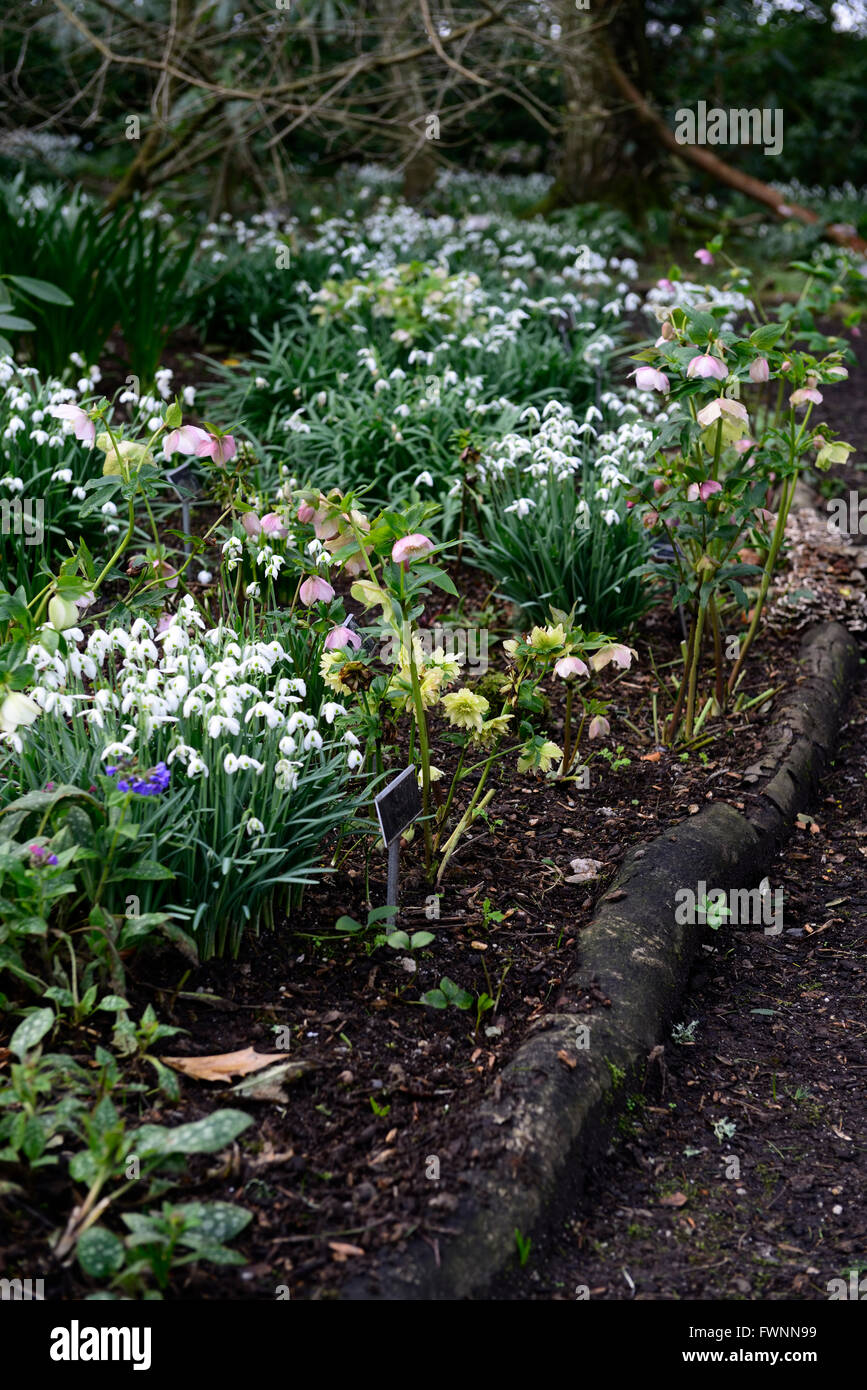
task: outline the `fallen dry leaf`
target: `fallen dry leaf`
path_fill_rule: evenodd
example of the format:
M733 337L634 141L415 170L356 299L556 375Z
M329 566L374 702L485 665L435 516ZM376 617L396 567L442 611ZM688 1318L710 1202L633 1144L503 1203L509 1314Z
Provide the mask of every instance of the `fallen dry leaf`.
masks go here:
M334 1260L337 1262L345 1262L348 1257L353 1256L362 1256L366 1253L362 1248L348 1243L340 1242L329 1242L329 1247L333 1253Z
M640 760L642 761L657 762L661 760L661 752L658 750L642 756Z
M577 1060L562 1049L557 1054L557 1058L567 1067L571 1070L577 1066Z
M659 1204L664 1207L681 1208L688 1202L688 1197L683 1193L679 1191L661 1198Z
M300 1059L296 1061L285 1060L270 1066L239 1082L232 1089L232 1094L237 1094L248 1100L265 1101L284 1103L287 1098L283 1088L300 1079L316 1068L316 1064L312 1061Z
M244 1076L277 1062L286 1060L285 1053L259 1054L252 1046L235 1052L195 1057L161 1057L160 1060L170 1067L195 1079L214 1081L227 1081L236 1076Z

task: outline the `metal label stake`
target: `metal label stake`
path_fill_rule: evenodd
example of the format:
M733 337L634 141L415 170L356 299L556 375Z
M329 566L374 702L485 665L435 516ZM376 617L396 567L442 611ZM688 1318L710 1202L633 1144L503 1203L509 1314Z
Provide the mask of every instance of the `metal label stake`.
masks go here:
M183 543L185 556L189 556L191 552L190 542L188 538L190 530L190 500L199 497L202 490L200 480L194 470L191 462L187 461L165 474L181 504L184 539Z
M399 848L401 835L422 812L422 801L415 767L410 767L402 772L373 799L383 839L388 850L387 905L395 910L388 920L390 925L394 926L399 902Z

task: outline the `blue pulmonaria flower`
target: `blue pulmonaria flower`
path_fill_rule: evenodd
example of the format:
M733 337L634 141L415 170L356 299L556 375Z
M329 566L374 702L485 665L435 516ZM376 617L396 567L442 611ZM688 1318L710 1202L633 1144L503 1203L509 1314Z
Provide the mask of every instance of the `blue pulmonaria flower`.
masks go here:
M170 780L170 771L165 762L161 762L149 771L145 778L141 778L132 783L132 789L135 793L145 796L158 796L168 788Z
M117 767L115 766L105 767L105 774L113 777L117 772Z
M49 865L53 866L58 864L58 856L52 853L47 856L46 863Z
M131 786L129 782L125 780L120 780L117 784L118 790L122 792L126 792L131 790Z

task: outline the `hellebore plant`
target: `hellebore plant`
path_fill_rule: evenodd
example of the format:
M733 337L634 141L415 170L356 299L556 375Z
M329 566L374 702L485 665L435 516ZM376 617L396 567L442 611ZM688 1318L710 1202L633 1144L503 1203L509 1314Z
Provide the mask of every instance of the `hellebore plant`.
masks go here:
M296 513L301 525L313 526L320 546L328 548L332 565L364 573L351 585L350 596L366 610L379 610L375 642L361 636L344 614L340 599L333 599L326 612L334 625L326 636L321 661L321 677L337 696L355 696L361 709L353 710L353 730L375 749L375 771L381 774L383 741L388 724L402 713L411 714L409 760L417 757L422 794L425 865L429 878L440 878L462 835L483 812L494 791L484 789L494 762L514 752L519 771L545 774L563 765L563 749L534 730L521 712L541 709L535 690L559 660L572 658L586 671L585 655L599 669L610 659L630 661L632 655L603 635L571 630L569 616L558 613L553 623L503 646L511 664L498 695L502 707L495 713L487 696L458 682L464 655L430 648L419 622L432 586L458 597L454 584L436 557L444 550L420 529L435 508L417 502L399 512L385 510L369 520L355 505L352 497L333 492L301 494ZM460 748L456 770L435 809L433 787L444 775L432 762L428 721L434 709L444 716L451 730L445 737ZM460 782L476 774L472 796L453 827L449 819ZM594 720L593 737L604 732L604 705L582 699L585 711ZM305 579L301 587L314 600L323 581Z
M715 705L719 714L736 689L747 654L755 638L779 556L799 473L806 464L821 469L852 450L846 443L827 444L828 427L811 425L812 410L823 401L819 384L842 379L847 374L837 350L819 360L807 353L777 346L786 326L761 322L745 338L723 328L713 312L667 308L656 311L666 331L653 348L639 354L670 381L670 399L682 404L683 410L663 427L655 441L657 474L639 493L644 524L669 544L666 560L645 565L640 571L666 578L673 588L673 602L688 607L690 619L682 676L666 731L666 742L673 742L682 727L687 741L696 735L697 687L703 640L710 633L715 660ZM740 392L778 380L778 403L786 392L788 408L769 418L762 429L753 426ZM724 668L723 608L731 595L739 610L751 611L747 633L738 640L738 655L726 680ZM741 562L738 554L748 546L765 550L764 565ZM759 583L751 602L742 584L747 578ZM646 388L659 389L645 376ZM776 491L776 512L770 509Z

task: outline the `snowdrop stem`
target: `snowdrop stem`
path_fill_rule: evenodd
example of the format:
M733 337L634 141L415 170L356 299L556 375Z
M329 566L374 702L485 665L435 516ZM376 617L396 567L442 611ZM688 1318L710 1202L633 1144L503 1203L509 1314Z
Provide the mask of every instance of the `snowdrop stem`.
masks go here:
M128 503L129 517L127 530L119 545L92 586L92 592L96 594L103 581L126 549L129 544L133 534L135 522L134 498L130 498Z

